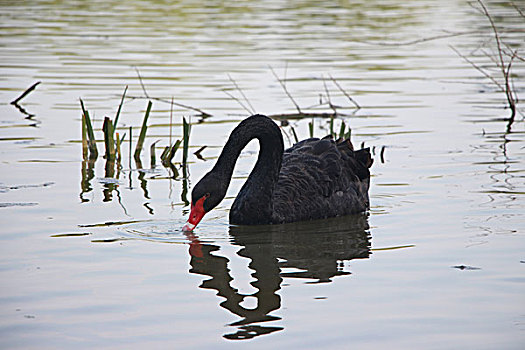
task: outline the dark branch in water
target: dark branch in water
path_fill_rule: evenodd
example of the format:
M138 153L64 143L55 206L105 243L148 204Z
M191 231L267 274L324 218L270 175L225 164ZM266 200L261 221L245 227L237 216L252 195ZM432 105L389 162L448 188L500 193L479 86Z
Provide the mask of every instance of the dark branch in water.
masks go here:
M204 161L206 160L201 154L202 151L206 148L208 147L206 145L201 147L196 151L195 150L194 155L199 159Z
M17 105L20 100L21 100L35 89L41 82L39 81L32 85L27 89L16 99L11 102L12 105Z
M26 116L25 119L32 120L35 116L35 114L30 113L26 111L23 107L16 103L12 105L20 111L18 112L20 112ZM38 122L32 126L35 126L41 123L40 121L36 121Z
M518 97L513 85L511 73L512 65L515 59L521 60L522 58L518 55L518 51L512 49L502 41L500 34L492 17L482 0L476 0L480 8L474 7L471 2L469 4L487 18L490 24L496 44L497 53L495 58L484 50L481 50L485 57L489 58L492 62L501 72L499 80L488 72L485 68L483 68L461 53L455 48L450 46L458 55L492 82L499 90L505 94L511 113L510 117L506 119L507 123L507 132L511 132L511 128L514 121L517 110L516 106L518 102ZM523 15L521 10L514 5L514 7L522 17ZM507 63L504 56L509 57Z
M490 14L487 9L482 0L477 0L482 9L484 14L490 22L494 35L496 41L498 52L499 62L499 66L503 75L505 83L505 92L509 106L511 110L511 115L508 121L507 129L510 133L511 126L514 121L515 116L516 112L516 100L514 94L511 87L510 76L510 72L513 60L516 56L516 52L513 53L508 64L508 66L504 60L503 55L503 51L499 34L495 24Z

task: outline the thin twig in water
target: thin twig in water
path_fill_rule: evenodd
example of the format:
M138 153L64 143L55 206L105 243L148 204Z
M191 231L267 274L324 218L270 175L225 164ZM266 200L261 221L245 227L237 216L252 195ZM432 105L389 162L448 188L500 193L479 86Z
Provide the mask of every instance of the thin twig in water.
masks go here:
M521 17L525 18L525 14L512 0L510 3L513 8L518 12Z
M128 98L133 99L145 99L157 101L174 105L188 110L192 110L197 112L201 115L205 117L208 117L212 115L196 107L191 106L176 102L171 102L171 100L162 98L151 97L143 96L128 96Z
M254 114L243 102L233 95L226 90L223 89L222 91L232 99L236 101L249 115Z
M513 61L515 57L516 53L513 53L507 66L503 57L503 50L501 44L501 40L498 31L494 22L490 14L487 9L482 0L477 0L482 9L484 14L490 22L495 38L498 51L498 55L500 63L500 67L505 83L505 87L504 91L506 95L509 106L511 110L511 115L509 119L508 129L509 131L514 119L516 111L516 101L511 87L510 78L510 71Z
M169 144L171 147L172 143L172 128L173 122L172 124L173 110L173 95L171 99L170 110L170 122L169 139Z
M525 62L525 58L522 57L518 55L518 50L513 50L511 46L509 44L505 43L503 43L505 46L507 50L505 51L504 52L506 56L510 57L515 56L515 59L517 59Z
M357 109L360 109L362 107L345 91L337 81L337 80L330 75L329 76L332 81L344 95L348 98L351 103L355 105Z
M143 81L138 68L136 66L135 69L137 73L139 81L143 91L146 98L150 98L143 83Z
M514 121L516 112L516 105L518 100L512 92L513 90L511 86L512 83L510 73L514 58L517 56L515 54L510 58L505 75L506 89L506 93L508 102L511 109L511 115L508 121L507 128L507 132L511 132L511 127Z
M477 0L480 5L482 8L484 14L490 22L496 41L500 63L500 65L498 65L502 71L502 72L505 77L505 61L504 63L503 57L500 38L497 29L493 20L490 14L484 4L481 0Z
M500 90L500 91L505 92L505 90L503 86L493 77L489 74L482 68L475 63L467 57L459 52L455 47L451 46L450 46L453 51L460 57L481 73L487 78L491 80Z
M478 30L470 30L472 31L456 32L449 32L445 31L445 33L432 36L408 41L400 42L396 42L374 41L364 41L362 42L371 45L392 46L408 46L417 44L430 41L449 38L453 37L466 35L473 34L478 32Z
M150 97L147 92L141 76L139 71L137 67L135 67L141 86L145 96L139 96L141 97L133 96L128 96L128 98L135 99L144 99L155 100L160 102L169 103L170 103L172 107L173 105L186 109L195 111L201 114L202 116L207 117L211 116L211 114L207 113L200 109L195 107L176 102L173 102L173 97L171 101L166 99L158 98L154 97Z
M322 78L323 83L327 98L328 102L327 102L329 107L334 111L334 115L335 117L338 113L336 107L332 104L331 99L330 93L327 87L326 82L323 75L323 80Z
M229 80L233 83L235 87L239 92L242 96L250 108L251 112L249 113L253 114L256 114L256 112L254 108L244 93L240 88L236 82L231 76L229 73L228 76Z
M285 61L284 74L284 84L286 84L287 80L287 75L288 65L288 61Z
M274 76L280 84L285 92L286 94L292 102L299 113L300 114L302 114L302 112L299 106L293 98L289 92L286 86L283 82L277 75L274 70L273 67L269 66L270 69Z

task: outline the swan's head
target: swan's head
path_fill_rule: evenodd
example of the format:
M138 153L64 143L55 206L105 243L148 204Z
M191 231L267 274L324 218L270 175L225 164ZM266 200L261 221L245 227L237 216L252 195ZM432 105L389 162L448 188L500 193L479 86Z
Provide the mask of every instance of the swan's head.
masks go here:
M195 186L192 191L191 208L189 219L183 228L183 231L192 231L202 219L205 214L217 206L225 196L227 188L227 184L225 185L223 181L220 181L219 177L210 172L201 179Z

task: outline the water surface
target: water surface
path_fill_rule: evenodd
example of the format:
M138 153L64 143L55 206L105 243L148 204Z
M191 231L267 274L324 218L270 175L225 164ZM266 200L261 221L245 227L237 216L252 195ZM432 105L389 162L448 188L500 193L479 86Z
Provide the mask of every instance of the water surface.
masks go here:
M247 1L234 3L183 1L172 4L162 1L36 1L0 2L0 237L1 243L0 342L4 348L124 348L167 347L340 348L521 349L525 343L525 226L524 222L525 128L520 112L509 129L505 97L493 83L454 52L452 46L499 79L500 72L490 58L497 50L489 20L463 1L353 1L334 4L300 1ZM371 146L374 152L370 195L372 208L365 215L289 225L250 228L228 226L228 209L253 164L258 147L254 142L241 154L226 200L204 219L192 236L179 231L187 215L190 188L212 166L232 128L252 111L272 115L298 113L271 71L281 77L298 105L303 109L328 100L339 107L334 129L339 130L342 120L352 128L353 144ZM94 163L82 162L79 97L92 114L100 141L103 116L114 117L124 86L130 86L117 131L126 136L121 167L111 173L101 157ZM157 154L172 140L182 137L182 116L192 122L188 178L171 178L172 173L160 165L150 168L148 147L158 139ZM524 50L523 17L506 1L485 2L508 48ZM311 122L317 137L329 132L329 117L279 118L287 147L293 143L291 125L300 138L308 137ZM129 126L136 141L149 96L154 102L141 166L128 159ZM515 59L512 72L515 92L524 95L524 61ZM211 115L204 119L197 111L175 106L170 130L170 98L178 103L195 107ZM16 106L8 104L38 80L42 83ZM333 77L362 108L357 109L329 78ZM334 111L325 105L307 111L327 115ZM201 160L192 153L204 145ZM247 104L234 81L247 97Z

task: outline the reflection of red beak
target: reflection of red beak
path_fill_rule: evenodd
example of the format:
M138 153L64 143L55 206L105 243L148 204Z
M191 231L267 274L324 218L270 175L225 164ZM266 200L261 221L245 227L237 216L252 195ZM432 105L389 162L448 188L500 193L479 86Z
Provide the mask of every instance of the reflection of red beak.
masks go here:
M203 258L202 245L198 239L199 238L192 233L193 232L186 232L186 236L190 241L190 245L189 252L191 256L197 258Z
M191 232L197 225L201 220L205 214L205 211L203 207L204 200L206 199L206 196L203 196L203 197L196 201L194 205L192 202L191 208L190 215L188 220L184 226L183 225L182 231L187 232Z

